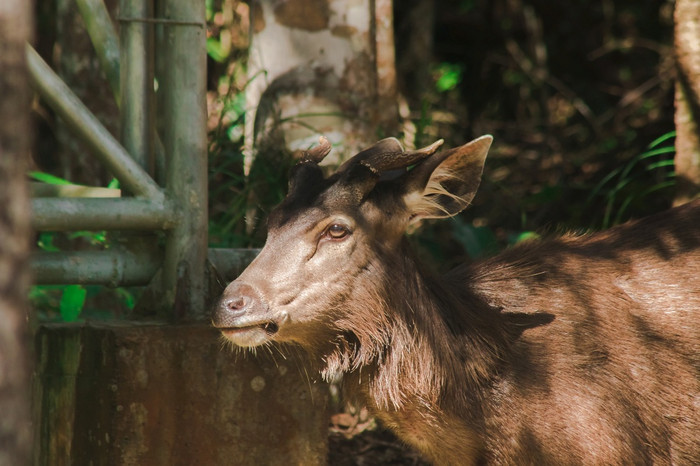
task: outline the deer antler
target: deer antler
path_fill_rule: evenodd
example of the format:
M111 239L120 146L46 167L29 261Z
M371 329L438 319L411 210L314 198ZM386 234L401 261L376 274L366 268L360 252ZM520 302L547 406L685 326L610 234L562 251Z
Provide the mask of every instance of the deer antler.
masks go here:
M400 142L395 138L387 138L378 142L357 154L342 165L337 172L345 172L350 170L354 166L361 165L367 168L374 175L378 177L384 172L401 168L405 168L418 162L433 154L442 144L444 140L439 140L428 146L418 150L410 151L406 152Z
M373 189L374 185L378 182L383 173L408 167L424 160L436 152L439 147L443 144L443 140L439 140L430 145L420 149L406 152L400 142L395 138L385 138L347 160L336 172L341 178L341 184L352 186L359 199ZM318 145L310 149L302 151L299 161L290 174L290 192L297 192L299 187L318 183L323 177L322 173L317 165L327 156L331 149L331 144L325 137L321 136Z
M405 168L422 161L434 153L444 141L440 140L422 149L406 152L400 142L394 138L386 138L357 154L342 165L337 172L341 177L340 183L350 188L356 195L360 199L370 192L384 173Z
M309 162L317 164L321 162L328 154L331 150L331 145L327 138L320 136L319 139L319 145L312 148L308 150L302 151L302 156L299 163L305 163Z

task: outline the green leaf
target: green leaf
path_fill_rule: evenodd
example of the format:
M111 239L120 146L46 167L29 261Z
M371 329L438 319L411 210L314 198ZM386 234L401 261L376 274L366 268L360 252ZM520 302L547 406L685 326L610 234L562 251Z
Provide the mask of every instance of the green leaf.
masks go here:
M64 290L60 301L59 308L62 319L66 322L71 322L77 320L84 307L86 294L86 289L80 285L68 285Z
M206 0L205 3L206 19L207 21L211 21L214 15L214 1L212 0Z
M73 184L66 180L44 172L31 171L29 174L30 177L38 181L54 185L68 185Z
M83 238L87 239L91 244L95 245L99 245L106 246L107 240L106 231L77 231L69 234L68 236L70 239Z
M650 143L648 147L653 148L659 145L669 139L676 137L676 131L669 131L671 132L666 133Z
M442 63L438 69L438 78L436 83L436 87L439 92L445 92L453 89L462 81L462 69L459 65L447 63Z
M218 39L209 37L206 41L206 50L209 56L214 60L222 64L226 59L227 55L224 51L220 41Z
M540 238L539 234L533 231L525 231L509 236L509 241L508 241L510 245L514 245L524 241L535 240Z
M133 310L136 302L134 295L128 290L124 288L116 288L115 291L117 295L121 298L128 309Z
M118 179L116 178L112 178L107 187L111 189L119 189L120 187L120 183Z
M37 246L42 250L50 252L56 252L61 250L53 244L54 240L54 233L48 232L43 232L39 234L39 237L37 242Z

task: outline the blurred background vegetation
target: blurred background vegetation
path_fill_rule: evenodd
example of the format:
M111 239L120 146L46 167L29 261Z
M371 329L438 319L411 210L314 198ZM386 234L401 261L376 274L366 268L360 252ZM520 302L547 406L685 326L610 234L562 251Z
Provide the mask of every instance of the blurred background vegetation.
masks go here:
M669 207L673 194L673 2L621 0L550 2L541 0L449 1L408 0L394 2L398 70L404 133L399 136L419 147L442 137L452 147L485 133L494 134L495 142L487 162L484 180L472 207L452 221L429 224L414 237L443 263L484 256L537 233L599 229ZM209 0L208 5L209 30L210 186L210 233L212 244L229 247L261 246L265 236L245 234L245 205L256 186L277 184L257 205L265 213L284 196L283 166L258 171L246 182L242 175L242 149L248 5L236 0Z
M453 147L487 132L495 137L481 187L471 208L454 219L427 224L411 237L441 268L494 253L521 240L557 232L599 229L668 208L673 197L673 112L674 66L672 43L674 2L667 0L615 0L554 2L541 0L394 0L396 48L403 134L397 135L410 145L421 146L442 138ZM215 247L261 247L265 232L246 230L245 214L254 206L264 215L285 196L288 163L255 167L248 178L244 177L242 149L249 36L249 3L238 0L207 0L207 13L210 246ZM34 287L31 298L47 319L72 320L82 317L103 318L104 303L109 301L110 315L124 315L132 311L139 290L76 286ZM35 152L35 172L53 174L83 184L106 186L112 178L100 168L83 161L51 158L60 142L52 113L38 103L35 110L40 135ZM44 233L38 239L39 247L48 250L110 247L104 232L81 232L69 235ZM39 27L37 49L49 56L55 53L56 26L51 22L58 2L37 2ZM68 163L80 166L69 174Z

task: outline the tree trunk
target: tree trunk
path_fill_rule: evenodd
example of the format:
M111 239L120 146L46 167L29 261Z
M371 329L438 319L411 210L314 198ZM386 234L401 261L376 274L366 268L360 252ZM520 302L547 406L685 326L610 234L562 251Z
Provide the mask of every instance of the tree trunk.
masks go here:
M676 145L675 167L677 176L677 191L674 205L680 205L700 195L700 46L700 3L695 0L677 0L674 15L675 24L674 45L676 54L677 74L675 105L676 109L675 122L677 132Z
M335 148L323 162L336 165L382 136L396 136L398 117L395 77L392 0L359 0L349 3L342 0L256 0L251 2L251 43L248 66L249 82L245 91L249 112L246 116L246 174L251 168L254 154L263 158L269 147L272 151L305 149L317 143L319 134L325 134Z
M264 219L259 213L281 201L277 187L283 185L295 151L308 148L318 143L319 135L324 135L333 144L333 152L323 160L325 165L336 166L381 137L396 136L398 131L398 113L394 51L392 0L357 0L349 3L344 0L254 0L250 2L251 28L251 41L247 71L250 78L246 88L245 154L244 171L248 179L251 194L246 215L248 233L264 239Z
M25 163L29 155L29 113L30 95L28 74L25 62L25 44L32 30L30 15L32 3L25 0L3 0L0 4L0 187L0 465L29 465L31 440L30 429L30 389L28 365L27 314L29 231L28 201L25 177Z

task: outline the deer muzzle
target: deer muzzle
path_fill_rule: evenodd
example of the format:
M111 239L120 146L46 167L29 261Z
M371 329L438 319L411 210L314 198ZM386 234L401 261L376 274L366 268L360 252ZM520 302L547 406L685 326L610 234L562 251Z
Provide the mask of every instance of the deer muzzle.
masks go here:
M281 324L286 320L286 315L274 317L271 312L267 303L256 289L247 284L234 281L226 289L214 313L212 321L213 325L221 331L224 337L238 346L247 347L258 346L272 340L274 336L279 330Z

